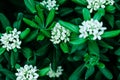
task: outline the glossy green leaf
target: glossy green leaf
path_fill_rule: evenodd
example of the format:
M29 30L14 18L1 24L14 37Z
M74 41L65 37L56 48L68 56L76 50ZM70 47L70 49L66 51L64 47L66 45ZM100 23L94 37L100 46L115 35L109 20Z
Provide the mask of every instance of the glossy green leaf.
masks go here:
M16 62L15 57L15 53L13 51L10 56L10 62L13 69L14 67Z
M7 26L10 26L10 23L6 16L4 14L0 13L0 21L2 25L2 26L5 30Z
M69 48L67 44L68 43L60 43L60 47L61 49L64 53L68 53L69 52Z
M74 38L76 39L72 39L69 43L73 44L74 45L78 45L83 44L88 40L81 38Z
M27 8L33 13L35 13L36 12L34 0L24 0L24 2Z
M45 76L48 72L50 69L50 67L46 67L44 68L39 70L38 73L40 76Z
M71 0L75 3L81 5L87 5L87 1L85 0Z
M107 6L105 7L107 8L105 8L107 12L112 13L114 13L116 8L115 6L111 5Z
M83 72L85 68L84 64L83 64L77 68L70 76L68 80L79 80L81 75L82 75Z
M96 65L100 68L105 68L105 65L102 63L100 62Z
M38 33L38 30L33 30L35 31L31 31L31 33L26 37L24 41L27 42L29 42L33 40L37 37Z
M64 4L67 0L58 0L58 2L60 5Z
M120 34L120 30L114 30L112 31L108 31L104 32L104 34L100 36L103 38L110 38L118 36Z
M91 19L91 15L89 10L87 8L83 8L82 12L84 20L90 20Z
M72 32L79 33L79 27L75 25L68 22L67 22L60 20L59 19L59 23L64 27L68 29Z
M2 73L6 76L12 80L15 80L16 77L15 77L14 73L13 73L10 71L4 68L0 68L0 73Z
M50 32L49 31L45 29L41 29L42 34L45 35L45 36L50 38Z
M99 69L104 76L108 79L112 79L113 77L112 73L106 68L99 68Z
M20 37L20 39L22 39L26 38L26 35L27 37L30 32L30 28L26 28L25 30L21 32Z
M105 15L105 10L101 8L95 13L95 15L93 17L94 20L100 20L102 17L103 16Z
M40 23L43 24L44 24L44 15L43 11L40 7L40 5L36 5L37 13L38 11L38 16L40 19Z
M53 21L55 14L55 10L54 9L50 10L50 11L47 17L46 22L46 27Z
M73 12L73 9L71 8L64 8L62 9L61 9L59 13L61 17L62 16L65 16Z
M6 49L1 47L0 50L0 55L2 55L5 51Z
M6 29L7 34L8 33L13 30L11 26L7 26Z
M85 74L85 80L89 78L95 71L94 67L89 67L91 68L88 68Z
M22 48L22 49L24 57L28 60L32 57L32 50L30 48L26 47Z
M21 22L23 18L23 13L18 13L17 18L18 19L14 22L13 27L17 29L20 29L21 25Z
M115 22L116 26L120 29L120 20L116 20Z
M37 37L37 40L42 40L46 37L42 34L39 34Z
M96 41L90 41L92 40L88 41L88 49L90 54L93 54L99 56L99 49L98 45Z
M115 48L105 42L103 41L98 41L98 44L103 47L106 48L112 49Z
M23 21L28 25L34 28L37 28L38 30L39 27L35 22L30 20L26 18L23 18Z
M106 16L105 14L105 18L108 22L109 24L113 29L114 25L114 16L109 14L107 14Z

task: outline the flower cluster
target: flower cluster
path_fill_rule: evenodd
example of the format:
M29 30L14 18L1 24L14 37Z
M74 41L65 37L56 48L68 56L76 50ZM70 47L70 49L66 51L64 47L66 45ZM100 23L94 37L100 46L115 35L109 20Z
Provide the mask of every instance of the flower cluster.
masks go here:
M87 0L88 4L87 8L89 8L91 13L92 13L93 10L95 10L95 11L99 9L100 8L105 8L106 5L113 5L114 4L114 0Z
M52 70L51 65L50 63L50 69L48 73L47 74L50 78L54 77L58 77L63 74L62 73L63 70L61 66L58 66L56 72Z
M78 36L81 38L85 38L89 36L89 35L93 35L93 40L97 40L95 39L101 40L101 36L104 32L105 29L106 31L106 27L102 27L103 25L103 23L98 21L99 20L95 20L91 19L92 20L84 21L81 23L83 24L79 26L80 30L79 28L80 35Z
M14 28L14 30L9 32L10 33L6 33L2 34L0 41L2 45L2 47L7 49L7 51L11 50L15 48L18 48L19 50L21 43L21 41L19 39L19 34L22 32L16 30L18 29Z
M46 0L48 1L43 0L43 1L39 3L46 7L49 11L54 8L56 10L58 10L59 5L56 3L56 0Z
M20 67L20 68L16 70L19 72L14 74L17 76L16 80L38 80L36 79L40 76L36 73L37 69L36 66L34 67L31 65L25 65L24 67Z
M66 43L68 40L69 42L70 31L62 26L58 23L57 22L51 33L52 36L51 37L50 42L51 40L54 44L58 44L62 41Z

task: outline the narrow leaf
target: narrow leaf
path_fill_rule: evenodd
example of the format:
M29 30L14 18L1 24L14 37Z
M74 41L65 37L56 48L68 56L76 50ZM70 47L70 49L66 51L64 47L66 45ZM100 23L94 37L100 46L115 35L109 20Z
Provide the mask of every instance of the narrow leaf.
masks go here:
M84 44L87 40L82 38L77 38L72 40L68 43L70 43L76 45Z
M94 72L95 71L94 67L91 67L87 69L85 76L85 80L89 78Z
M22 32L20 35L20 39L22 39L26 38L26 37L30 32L30 28L27 28L23 31Z
M26 47L24 47L23 49L22 47L23 54L25 58L27 58L28 61L32 56L32 50L30 48Z
M90 20L91 16L89 10L87 8L83 8L82 12L84 20Z
M97 43L95 42L97 41L89 41L88 44L88 49L90 54L93 54L99 56L99 48Z
M53 21L55 14L55 10L53 8L49 13L46 20L46 27Z
M38 30L39 27L35 22L30 20L26 18L23 18L23 21L28 25L34 28L37 28Z
M71 0L75 3L81 5L87 5L87 1L85 0Z
M35 13L36 12L34 0L24 0L24 2L27 8L33 13Z
M115 55L116 55L120 56L120 48L119 48L115 51Z
M69 48L67 44L68 43L62 43L61 42L60 47L64 53L68 53L69 52Z
M79 33L79 27L70 23L60 20L59 23L64 27L68 29L72 32Z
M103 33L105 34L101 35L103 39L104 38L110 38L118 36L120 34L120 30L115 30L111 31L107 31Z
M50 67L46 67L44 68L39 70L38 73L40 76L45 76L48 72L50 69Z
M0 50L0 55L2 55L6 49L1 47Z

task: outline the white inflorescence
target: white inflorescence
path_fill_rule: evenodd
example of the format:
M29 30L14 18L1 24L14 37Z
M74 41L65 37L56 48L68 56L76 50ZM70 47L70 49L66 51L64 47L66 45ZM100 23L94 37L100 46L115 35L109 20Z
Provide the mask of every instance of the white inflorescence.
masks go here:
M16 80L38 80L36 79L40 76L36 73L37 69L36 66L34 67L31 65L26 65L23 67L19 67L21 68L17 69L18 72L14 74L17 76Z
M90 11L92 14L93 10L95 11L99 9L100 8L105 8L106 5L113 5L114 4L114 0L87 0L88 4L87 8L91 10Z
M54 8L56 10L58 10L59 5L56 3L56 0L44 0L41 2L39 3L46 7L49 11Z
M2 45L2 47L7 49L7 51L11 50L15 48L16 48L20 49L21 47L20 48L21 42L19 39L19 34L22 32L18 31L16 30L18 29L13 29L15 30L8 32L10 33L6 33L2 34L0 41Z
M58 44L62 41L66 43L67 42L69 41L70 31L62 26L58 23L57 22L51 33L52 36L51 37L50 41L54 42L52 43L54 44Z
M58 77L63 74L62 73L63 70L61 66L58 66L56 72L52 70L51 65L50 63L50 69L48 73L47 74L50 78L57 77Z
M102 27L103 25L103 23L98 21L99 20L95 20L91 19L92 20L84 21L81 23L83 24L79 26L80 30L79 28L80 35L78 36L81 38L85 38L89 36L89 35L93 35L93 40L97 40L95 39L101 40L101 36L104 32L105 29L106 31L106 27Z

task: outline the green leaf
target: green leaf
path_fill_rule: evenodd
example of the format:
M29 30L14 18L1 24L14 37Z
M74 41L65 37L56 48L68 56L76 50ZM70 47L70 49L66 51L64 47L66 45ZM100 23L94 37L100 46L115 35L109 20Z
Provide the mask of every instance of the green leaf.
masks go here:
M20 37L20 39L22 39L26 38L26 35L27 37L30 32L30 28L26 28L25 30L21 32Z
M43 24L44 24L44 15L43 11L40 7L40 5L36 5L37 13L38 11L38 16L40 19L40 23Z
M116 23L115 21L116 26L120 29L120 20L116 20Z
M14 67L16 62L15 57L15 53L13 51L10 56L10 62L13 69Z
M24 47L23 49L22 47L23 54L25 58L27 58L28 61L32 56L32 50L30 48L26 47Z
M8 33L13 30L11 26L7 26L6 29L7 34Z
M71 0L75 3L81 5L87 5L87 1L85 0Z
M94 67L91 67L87 69L85 76L85 80L89 78L95 71Z
M107 6L105 7L107 8L105 8L107 12L112 13L114 13L116 8L115 6L111 5Z
M45 76L48 72L50 69L50 67L46 67L44 68L39 70L38 73L40 76Z
M2 55L5 51L6 49L1 47L0 50L0 55Z
M10 23L6 16L4 14L0 13L0 21L2 25L2 26L5 30L7 26L10 26Z
M68 80L80 80L80 76L81 76L85 68L85 65L83 64L77 68L70 76Z
M100 62L96 65L100 68L105 68L105 65L102 63Z
M61 9L59 13L61 15L59 16L63 16L62 17L67 15L73 12L73 9L71 8L64 8L62 9Z
M55 10L54 9L50 10L50 11L47 17L46 22L46 27L53 21L55 14Z
M70 23L60 20L59 19L59 23L64 27L68 29L72 32L79 33L79 27Z
M81 38L74 38L76 39L71 39L73 40L69 41L70 44L77 45L83 44L88 40Z
M113 76L111 72L106 68L99 68L99 69L104 76L108 79L113 79Z
M110 14L106 14L108 15L105 15L105 18L108 22L109 24L113 29L114 25L114 16Z
M6 69L2 68L0 68L0 72L4 74L6 76L12 80L15 80L15 75L10 71Z
M103 38L110 38L118 36L120 34L120 30L114 30L112 31L108 31L104 32L104 34L100 36Z
M119 48L115 51L115 55L116 55L120 56L120 48Z
M42 40L46 37L42 34L39 34L37 37L38 42L40 40Z
M15 69L19 69L21 66L19 64L15 64Z
M99 56L99 48L97 43L95 42L97 41L93 41L91 40L89 41L88 42L88 49L90 54L93 54Z
M21 22L23 18L23 13L18 13L17 17L17 21L14 22L13 27L17 29L20 29L21 25Z
M57 0L60 5L64 4L67 0Z
M38 30L39 27L35 22L30 20L26 18L23 18L23 21L28 25L34 28L37 28Z
M68 53L69 52L69 48L67 44L68 43L60 43L60 47L61 49L64 53Z
M45 29L41 29L41 31L46 37L50 38L51 36L50 37L50 32L49 31Z
M24 0L24 2L27 8L33 13L35 13L36 12L34 0Z
M94 20L100 20L102 17L103 16L105 15L105 10L101 8L96 12L98 13L95 13L95 15L93 17Z
M35 31L31 31L31 33L26 37L24 41L27 42L29 42L33 40L37 37L38 33L38 30L33 30Z
M115 47L113 47L105 42L103 41L98 41L100 46L104 47L105 48L113 49Z
M82 12L84 20L90 20L91 18L91 16L89 10L87 8L83 8Z

